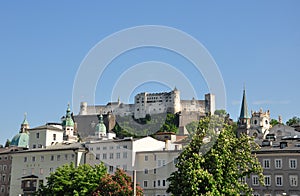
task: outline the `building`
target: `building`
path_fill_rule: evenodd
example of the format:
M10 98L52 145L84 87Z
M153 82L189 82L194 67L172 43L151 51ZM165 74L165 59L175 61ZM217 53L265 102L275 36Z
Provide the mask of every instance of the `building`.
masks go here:
M148 151L163 150L166 146L165 142L159 141L153 138L148 136L143 138L134 138L130 137L122 139L113 139L90 141L85 143L86 147L90 150L87 156L87 163L91 165L98 164L102 162L107 166L109 173L114 173L117 168L121 168L130 172L127 174L133 175L131 173L134 169L135 160L136 156L136 152L143 151Z
M259 112L251 112L251 117L249 117L245 91L244 89L243 94L240 117L239 116L237 133L238 135L247 134L252 137L254 137L255 142L260 145L260 149L253 152L257 157L263 168L264 182L265 185L260 184L258 175L251 175L246 181L250 187L252 187L254 196L281 196L285 195L294 196L300 196L300 187L299 183L300 167L299 163L300 159L300 133L295 128L280 124L276 125L273 127L270 126L270 111L263 112L261 108Z
M243 92L243 96L242 100L240 116L239 115L238 124L237 134L238 136L241 134L246 134L250 136L255 138L255 140L258 140L265 139L269 132L270 127L271 129L270 122L270 112L269 110L265 112L261 109L257 112L255 111L251 111L251 118L249 115L248 111L248 107L246 99L246 92L244 88Z
M78 132L83 139L89 135L94 134L97 121L97 115L103 114L104 123L109 131L113 129L116 123L117 117L122 117L129 116L135 119L144 118L149 115L172 113L180 113L179 118L179 127L184 131L184 126L193 121L198 121L202 117L207 115L214 114L215 108L215 96L212 94L206 94L203 100L197 100L193 98L190 100L182 100L180 97L180 91L175 88L172 92L150 93L145 92L137 94L134 99L134 104L129 104L121 103L119 99L117 102L110 102L106 105L89 106L86 102L82 102L80 106L80 110L79 114L74 116L74 118L78 126Z
M38 189L41 184L47 184L47 178L51 172L55 172L56 168L69 163L73 162L75 166L85 163L85 157L86 149L83 144L79 143L67 144L60 143L47 146L42 147L44 148L38 148L21 151L15 151L10 153L12 160L12 165L13 171L11 174L10 191L10 195L32 195Z
M38 188L41 184L45 184L47 182L46 177L47 177L59 167L64 164L73 162L76 166L85 163L85 156L87 150L82 143L77 143L77 137L75 133L75 124L71 116L70 106L68 106L65 117L62 118L62 123L50 123L30 129L26 117L21 125L20 133L13 138L10 148L13 149L8 152L8 155L12 170L11 174L7 177L10 181L9 195L32 195Z
M152 151L148 152L142 151L136 153L136 161L135 165L137 180L144 191L144 195L149 196L166 196L171 195L166 192L169 185L167 178L169 178L172 172L176 171L175 165L177 162L177 158L181 152L181 148L179 149L168 149L157 151Z

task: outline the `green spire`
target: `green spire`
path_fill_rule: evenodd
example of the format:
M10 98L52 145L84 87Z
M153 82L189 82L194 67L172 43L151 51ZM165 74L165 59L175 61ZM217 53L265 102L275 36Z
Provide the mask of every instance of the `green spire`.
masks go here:
M248 112L248 108L246 98L245 86L244 88L243 92L243 96L241 108L240 119L248 119L250 118Z
M63 125L64 126L74 127L74 122L72 118L71 113L70 104L68 104L68 107L66 111L66 116L64 120Z
M27 120L27 113L25 111L24 115L24 119L22 123L22 125L28 125L29 124Z
M102 114L97 118L99 118L99 122L96 127L96 134L101 133L99 134L106 135L106 127L103 121L103 117Z

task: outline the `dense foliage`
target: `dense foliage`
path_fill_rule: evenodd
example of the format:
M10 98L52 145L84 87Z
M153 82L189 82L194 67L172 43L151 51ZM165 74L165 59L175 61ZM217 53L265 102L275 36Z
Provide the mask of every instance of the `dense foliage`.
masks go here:
M286 123L286 125L290 126L295 125L296 125L300 124L300 118L295 116L293 118L289 119Z
M69 164L66 164L61 167L57 168L55 172L50 174L47 178L47 184L39 189L37 195L50 196L58 196L89 195L98 187L100 179L106 174L106 167L102 164L96 165L93 167L89 165L85 164L75 167L73 163Z
M226 124L217 118L214 117L206 118L200 120L198 128L190 143L179 156L176 166L178 170L172 173L169 179L170 183L167 191L175 195L238 195L242 193L250 196L252 190L247 184L241 181L244 177L248 177L253 173L259 174L261 183L263 178L261 165L253 153L251 152L259 147L257 145L252 139L245 135L238 138L232 126Z
M132 196L134 191L134 185L132 182L132 178L126 174L123 170L119 169L117 169L114 175L106 174L102 179L101 177L100 183L97 189L93 192L92 196ZM137 185L136 188L136 196L141 196L143 195L143 191L139 185Z
M168 113L166 117L165 122L161 127L159 130L159 132L170 132L177 133L178 131L179 122L179 118L178 114L174 114Z

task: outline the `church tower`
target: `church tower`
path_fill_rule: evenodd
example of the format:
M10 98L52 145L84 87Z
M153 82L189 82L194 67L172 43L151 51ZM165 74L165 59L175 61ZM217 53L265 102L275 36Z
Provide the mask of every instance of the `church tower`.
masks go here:
M246 96L246 92L244 87L243 94L242 102L241 106L241 110L238 122L238 128L237 132L238 136L243 133L248 134L248 131L250 127L250 116L249 116L247 103Z
M68 107L66 111L66 115L67 116L63 117L62 121L62 125L64 132L64 140L71 142L76 142L77 140L77 136L74 135L74 130L75 124L72 118L71 113L70 106L68 103Z
M102 113L99 117L98 115L99 121L99 122L96 126L95 136L98 138L101 138L106 137L106 127L103 121L103 118Z

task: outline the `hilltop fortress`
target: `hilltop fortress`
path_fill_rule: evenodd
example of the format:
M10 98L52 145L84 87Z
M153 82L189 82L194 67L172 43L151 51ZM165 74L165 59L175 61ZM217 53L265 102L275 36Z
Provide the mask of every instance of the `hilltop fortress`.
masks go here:
M134 116L135 119L144 118L148 114L172 113L183 112L196 112L202 115L209 114L213 114L215 110L215 96L212 94L205 94L205 100L195 100L194 98L190 100L181 100L180 95L180 91L175 88L172 92L150 93L144 92L136 95L134 100L134 104L125 104L120 102L120 99L116 102L110 102L106 105L87 106L87 102L81 102L79 115L90 115L105 114L112 113L113 115L126 116Z
M133 104L126 104L119 101L115 102L110 102L105 105L90 105L86 102L81 102L79 114L74 116L78 132L82 138L84 138L94 134L98 119L97 115L103 115L103 120L108 132L113 130L118 117L124 117L128 116L133 117L136 119L144 118L148 115L167 113L179 114L179 130L180 134L187 134L185 127L188 123L200 120L200 118L214 113L215 109L215 96L212 94L205 94L204 100L197 100L193 98L190 100L181 100L180 95L180 91L175 88L175 89L169 92L151 93L144 92L136 95Z

